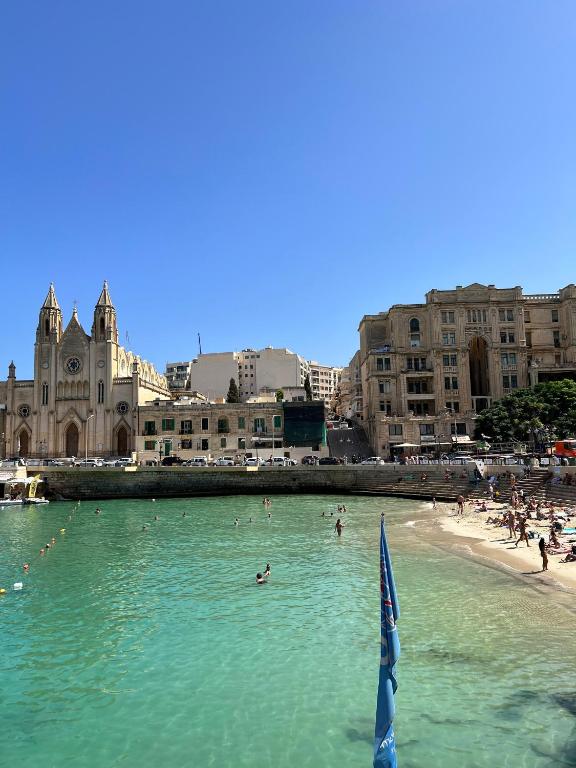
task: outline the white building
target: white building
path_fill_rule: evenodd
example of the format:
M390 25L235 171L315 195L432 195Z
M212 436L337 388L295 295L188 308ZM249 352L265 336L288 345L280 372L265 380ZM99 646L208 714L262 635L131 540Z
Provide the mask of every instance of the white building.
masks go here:
M238 352L221 352L219 353L208 353L200 355L192 361L189 375L190 389L201 392L210 400L215 400L226 398L229 388L231 377L238 383Z
M185 362L179 362L167 363L165 373L166 379L171 390L183 390L189 388L190 373L192 364L190 360Z
M251 396L258 394L262 389L275 390L291 387L303 387L306 375L310 373L308 362L302 357L285 348L277 348L267 347L260 350L246 349L238 353L237 366L237 379L241 400L245 401Z
M309 361L310 375L310 381L314 400L324 400L326 406L330 404L341 379L342 372L343 368L322 365L315 361Z

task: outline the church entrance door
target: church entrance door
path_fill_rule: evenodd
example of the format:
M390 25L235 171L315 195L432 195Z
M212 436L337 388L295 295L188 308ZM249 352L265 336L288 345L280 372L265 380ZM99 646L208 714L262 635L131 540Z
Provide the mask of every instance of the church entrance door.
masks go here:
M67 457L78 457L79 441L79 433L76 424L72 423L66 428L65 439L65 453Z
M128 436L126 428L122 426L118 429L117 436L117 454L120 456L126 456L128 452Z
M19 457L27 457L29 452L29 437L28 432L24 429L22 429L19 434L18 441L19 439Z

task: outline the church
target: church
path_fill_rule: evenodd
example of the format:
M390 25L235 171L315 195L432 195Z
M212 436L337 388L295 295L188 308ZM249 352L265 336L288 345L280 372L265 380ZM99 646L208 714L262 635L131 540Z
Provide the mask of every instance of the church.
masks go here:
M2 439L0 450L2 457L23 457L46 458L91 456L126 456L134 450L139 429L139 406L150 401L170 398L167 380L151 364L123 348L118 341L116 313L106 281L94 309L91 336L81 327L76 307L64 331L61 310L52 284L40 310L34 354L34 380L17 380L15 364L9 364L7 381L0 382L0 432Z

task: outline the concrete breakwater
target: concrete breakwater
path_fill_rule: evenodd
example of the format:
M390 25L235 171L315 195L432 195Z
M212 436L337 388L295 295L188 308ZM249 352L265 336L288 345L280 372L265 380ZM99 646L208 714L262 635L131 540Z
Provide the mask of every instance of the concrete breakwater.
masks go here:
M458 472L454 478L446 479L444 468L409 468L396 465L376 466L347 465L343 466L302 466L286 468L219 467L209 468L181 467L77 468L62 467L30 468L28 474L39 474L43 480L46 497L50 499L73 500L126 498L156 498L243 494L302 493L365 493L404 496L425 499L435 498L451 500L468 487L469 477L467 473Z

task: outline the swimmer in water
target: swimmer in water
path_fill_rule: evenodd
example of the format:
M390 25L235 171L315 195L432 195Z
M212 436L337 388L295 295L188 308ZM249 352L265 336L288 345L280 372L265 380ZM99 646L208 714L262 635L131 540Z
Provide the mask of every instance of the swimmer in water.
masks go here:
M186 513L185 510L182 514L182 517L186 517Z
M148 530L148 526L147 525L143 525L142 529L143 531L147 531Z
M25 573L29 572L30 567L28 563L24 563L23 565L23 569Z
M252 517L249 518L249 523L252 523L253 521Z
M45 548L46 550L50 548L50 544L48 543L46 543Z
M268 518L270 521L271 517L271 513L269 510L268 514Z
M95 513L97 515L99 515L101 512L100 508L96 508Z
M237 517L236 516L234 523L235 526L238 526L240 522L239 518Z
M335 529L336 533L337 531L338 536L341 536L342 530L344 526L339 517L336 522Z
M321 514L321 517L325 517L326 515L325 516L325 512L324 510Z
M265 569L263 576L265 577L269 577L271 574L271 567L269 563L267 563Z
M155 522L156 521L160 520L159 519L159 518L156 514L154 517Z
M261 573L257 573L256 576L256 583L259 584L265 584L267 583L266 580Z
M53 545L57 542L56 541L55 537L52 537L51 542L52 546Z
M39 553L42 557L45 553L45 549L43 548L41 548L39 552Z

